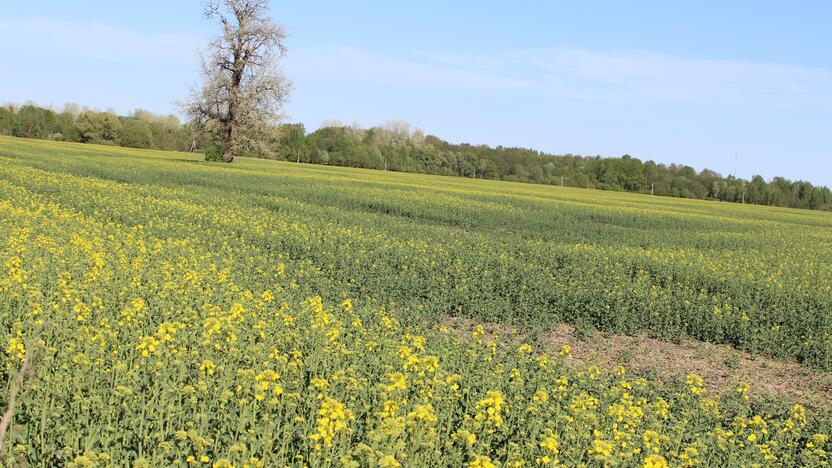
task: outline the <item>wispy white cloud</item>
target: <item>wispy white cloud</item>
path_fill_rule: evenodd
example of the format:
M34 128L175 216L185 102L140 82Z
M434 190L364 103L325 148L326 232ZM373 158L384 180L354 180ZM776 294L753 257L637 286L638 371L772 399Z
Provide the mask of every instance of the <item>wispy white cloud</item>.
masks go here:
M288 74L298 82L311 77L343 82L378 83L400 87L404 90L425 87L477 92L482 90L504 96L554 97L607 102L636 103L648 100L760 107L832 109L832 68L817 68L734 60L720 60L684 57L637 50L602 51L570 47L556 47L527 50L464 54L439 51L382 53L342 45L292 48L287 64ZM185 34L142 31L94 22L30 19L26 20L0 20L0 48L42 59L46 56L73 57L118 63L146 64L150 67L172 64L194 64L196 51L206 38Z
M340 45L289 50L288 67L293 71L304 76L321 77L331 77L336 80L347 77L373 83L384 83L391 84L463 87L472 88L495 87L507 87L512 88L535 85L534 81L525 77L488 73L424 58L420 56L405 56L395 57Z
M149 32L113 26L96 22L70 21L60 21L49 19L29 19L0 22L0 43L7 47L12 46L14 51L39 55L46 54L59 54L66 57L77 57L118 62L146 62L150 63L193 62L195 58L195 52L202 39L184 34Z
M486 54L458 54L443 52L425 52L402 57L370 52L344 46L300 49L293 52L289 64L293 72L303 75L331 75L335 79L346 77L359 80L405 86L435 86L468 89L492 89L509 94L521 93L535 95L606 101L654 100L774 107L809 106L832 107L832 69L726 60L690 58L633 50L610 52L564 47Z
M415 53L385 54L343 46L298 48L292 51L288 64L291 72L303 76L331 76L335 79L349 78L365 82L404 86L447 87L470 90L498 90L504 94L523 94L606 101L657 100L764 106L832 106L832 69L726 60L681 57L638 50L602 51L568 47L541 48L536 50L506 51L482 54L463 54L435 51ZM194 63L196 50L205 38L184 34L141 31L94 22L29 19L25 20L0 20L0 44L10 50L117 62L146 63Z

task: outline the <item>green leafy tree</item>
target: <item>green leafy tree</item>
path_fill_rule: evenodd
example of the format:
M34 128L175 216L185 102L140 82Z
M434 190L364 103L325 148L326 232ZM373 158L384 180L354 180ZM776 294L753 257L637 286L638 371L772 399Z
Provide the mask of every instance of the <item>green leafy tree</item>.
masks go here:
M283 124L279 128L278 146L276 150L276 154L279 159L298 162L303 161L308 161L308 142L306 136L305 128L303 124Z
M30 138L46 138L59 131L54 112L48 109L41 108L33 105L25 105L16 113L16 123L14 133L15 136Z
M121 127L118 132L118 140L121 146L140 148L151 148L153 145L153 134L151 130L151 125L148 121L128 117L121 119Z
M85 111L79 115L76 125L82 142L105 143L115 143L119 132L121 129L121 124L117 116L108 112L103 112Z
M66 112L57 113L56 119L57 125L64 141L71 141L76 142L80 141L80 134L77 127L76 118L72 113Z
M7 135L12 135L14 132L15 120L15 116L11 109L4 107L0 107L0 134Z

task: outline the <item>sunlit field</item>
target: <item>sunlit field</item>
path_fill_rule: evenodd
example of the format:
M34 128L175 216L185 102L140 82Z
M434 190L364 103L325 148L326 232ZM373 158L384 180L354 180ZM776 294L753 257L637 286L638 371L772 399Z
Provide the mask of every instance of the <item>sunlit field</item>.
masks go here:
M11 425L3 442L9 462L35 465L232 466L530 466L558 464L674 466L823 465L830 460L832 419L827 411L749 399L749 382L738 382L736 391L717 397L696 373L676 384L646 380L619 369L569 367L570 348L548 349L535 337L559 323L617 334L646 334L667 341L690 339L726 344L757 355L795 361L822 372L832 368L832 214L569 188L241 159L230 166L204 162L198 155L0 137L0 334L4 409L15 392ZM452 317L474 324L471 333L446 327ZM518 330L513 339L502 339L494 330Z

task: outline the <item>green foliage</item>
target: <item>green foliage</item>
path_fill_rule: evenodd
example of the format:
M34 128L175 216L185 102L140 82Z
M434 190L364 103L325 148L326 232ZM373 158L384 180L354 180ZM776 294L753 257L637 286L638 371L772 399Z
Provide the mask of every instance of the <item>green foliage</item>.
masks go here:
M295 161L297 155L302 155L299 161L320 164L503 180L634 192L685 198L714 199L722 201L816 209L832 209L832 193L827 187L814 187L807 182L775 178L768 184L758 175L750 182L720 175L707 169L698 174L689 166L656 164L652 161L643 162L628 155L612 158L549 155L528 149L450 144L434 136L420 137L415 134L397 134L386 128L363 130L342 126L326 126L306 136L305 145L297 144L297 136L293 136L292 148L304 148L296 153L285 148L278 153L279 159Z
M118 135L122 128L120 120L113 114L106 112L85 111L79 115L76 123L80 136L82 142L103 143L115 143Z
M11 109L4 107L0 107L0 135L11 135L14 133L15 123L15 115Z
M119 117L109 112L83 111L76 120L75 114L68 112L59 113L32 105L25 105L15 112L12 108L0 107L0 135L13 135L21 137L107 144L130 147L175 150L187 150L193 142L191 128L181 124L175 115L161 116L139 109L130 116Z
M172 115L162 116L156 115L146 111L141 111L137 110L134 114L134 118L141 120L149 123L152 136L152 143L151 147L156 149L185 150L189 149L193 141L191 129L187 126L181 124L176 116Z
M76 120L74 116L67 112L62 112L56 116L57 125L59 129L64 141L80 141L81 136L76 124Z
M280 126L275 158L283 160L301 162L309 162L309 148L303 124L286 124Z
M206 149L204 157L205 161L212 162L219 162L222 158L223 150L221 146L215 144Z
M59 131L54 111L49 110L30 105L25 105L17 111L15 118L15 123L13 133L16 136L30 138L47 138L53 133Z
M153 135L151 129L151 125L148 121L128 117L120 119L121 124L121 128L118 133L118 141L121 146L140 148L151 148L153 144Z

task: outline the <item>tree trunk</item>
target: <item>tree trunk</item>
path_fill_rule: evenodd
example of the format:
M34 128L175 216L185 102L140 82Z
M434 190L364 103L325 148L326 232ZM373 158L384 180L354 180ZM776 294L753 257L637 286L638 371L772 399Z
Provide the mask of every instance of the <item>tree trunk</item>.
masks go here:
M233 162L234 158L233 150L229 147L226 147L223 151L222 157L222 161L228 163L229 163Z
M223 147L222 160L224 162L229 163L233 162L234 158L235 146L233 136L234 138L234 124L233 120L234 116L233 111L233 103L231 103L229 111L228 121L226 122L224 132L225 143Z
M235 134L235 127L237 124L237 110L240 88L242 82L245 65L242 58L241 46L238 44L235 48L233 59L233 69L229 91L228 110L225 125L225 142L222 158L223 162L230 163L234 161L234 153L236 149Z

